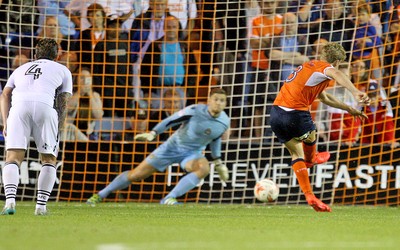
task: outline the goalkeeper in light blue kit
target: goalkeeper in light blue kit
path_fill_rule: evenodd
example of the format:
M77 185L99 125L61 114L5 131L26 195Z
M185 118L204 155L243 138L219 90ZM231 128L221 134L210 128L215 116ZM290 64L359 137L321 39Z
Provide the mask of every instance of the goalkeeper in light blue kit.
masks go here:
M176 198L183 195L195 187L204 178L209 174L210 168L209 163L203 152L209 143L214 166L222 181L227 181L229 177L228 170L221 160L221 136L226 132L230 125L230 119L224 111L227 101L226 92L222 89L212 89L207 105L203 104L192 105L181 110L157 124L151 132L139 134L135 136L135 140L146 141L152 141L159 134L171 127L181 124L178 130L176 130L170 138L151 153L138 167L120 174L108 185L97 194L95 194L87 200L87 204L94 205L100 202L111 193L117 190L125 189L133 182L137 182L150 176L157 171L165 171L168 166L174 163L179 163L182 169L185 169L189 173L183 177L169 194L160 201L161 204L170 205L178 204Z

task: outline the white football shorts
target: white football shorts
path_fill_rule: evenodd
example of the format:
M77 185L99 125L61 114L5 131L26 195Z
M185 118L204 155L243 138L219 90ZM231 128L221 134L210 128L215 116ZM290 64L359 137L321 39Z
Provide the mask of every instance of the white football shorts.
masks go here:
M31 136L34 139L38 152L44 154L51 154L57 157L59 149L58 134L58 115L55 109L44 103L38 102L18 102L11 107L8 119L7 120L7 135L5 139L6 143L6 150L11 149L27 149Z

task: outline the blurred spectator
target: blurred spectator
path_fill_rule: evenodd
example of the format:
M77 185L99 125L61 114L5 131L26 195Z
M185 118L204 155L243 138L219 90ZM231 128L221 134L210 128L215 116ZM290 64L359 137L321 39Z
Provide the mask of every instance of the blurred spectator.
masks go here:
M35 42L33 47L37 46L36 45L36 42L42 38L52 38L56 40L59 45L59 56L62 57L64 53L71 53L69 52L73 45L72 41L67 39L65 35L63 35L59 26L58 25L57 17L55 16L47 16L44 21L43 26L41 29L40 33L38 33L37 38ZM75 60L78 60L77 59L75 55Z
M177 17L180 22L182 27L182 31L180 37L180 39L185 39L188 35L193 29L194 28L195 18L197 18L197 8L196 1L194 0L168 0L168 7L167 7L170 14Z
M75 77L74 80L76 88L68 103L68 113L67 124L63 133L63 140L97 140L98 136L94 131L95 125L95 121L103 117L103 105L99 93L93 90L92 81L92 77L89 68L82 68Z
M24 54L19 54L21 55L16 55L13 60L11 65L12 69L13 70L14 70L20 66L30 61Z
M214 20L223 20L223 26L225 29L226 46L231 51L235 53L236 62L235 65L235 69L238 73L236 76L235 83L243 84L246 70L245 61L245 55L247 47L247 39L245 11L245 5L246 1L240 1L236 0L230 1L222 1L206 0L202 2L200 9L201 9L199 26L201 41L200 49L201 51L201 57L200 61L201 65L201 71L203 76L198 85L203 88L208 87L212 80L211 78L212 74L212 60L214 48Z
M340 142L350 146L354 145L358 141L361 122L360 120L355 118L347 112L340 109L333 108L322 103L320 103L316 118L315 119L317 125L320 138L326 142ZM336 84L335 85L326 89L326 92L334 96L339 100L348 105L354 108L358 108L358 104L351 93L345 88ZM339 70L341 71L350 79L350 71L348 63L339 64Z
M253 75L251 81L255 83L253 91L255 96L254 124L251 126L254 127L254 137L258 138L262 138L262 129L265 123L264 120L265 115L269 116L269 112L265 110L265 103L273 103L279 88L279 83L278 79L272 79L269 71L270 67L271 40L273 36L278 35L282 33L282 16L275 13L276 5L276 1L268 0L259 1L261 14L253 19L252 24L252 33L250 41L250 45L252 50L252 65ZM265 135L272 135L272 131L269 129ZM270 108L269 104L266 108Z
M326 39L322 38L315 40L314 42L311 46L311 50L307 50L307 52L309 56L310 59L316 59L318 60L322 48L328 41Z
M52 16L47 16L49 17L46 17L43 24L42 23L41 31L40 33L36 35L31 37L31 39L22 39L20 45L18 45L18 49L13 49L12 52L15 55L19 55L21 59L24 56L29 59L29 60L34 59L34 54L35 48L37 41L41 39L42 38L47 37L55 39L59 45L63 40L63 36L60 31L56 17ZM61 47L60 49L60 54L61 52Z
M275 70L274 74L280 74L280 77L273 77L282 81L286 80L287 78L297 66L299 66L310 59L305 55L306 40L306 36L298 36L297 33L298 24L296 15L290 12L283 14L283 33L272 38L273 42L273 47L270 54L270 60L274 61L271 65L271 69Z
M29 40L33 39L36 29L38 21L39 14L36 7L36 0L2 0L0 3L2 7L0 8L6 10L0 13L3 22L1 24L6 25L3 29L5 28L5 30L0 30L7 33L14 33L26 36L20 38L28 38Z
M391 88L390 92L398 91L400 84L400 25L400 4L398 4L397 8L394 9L390 25L389 43L387 39L385 45L386 50L385 59L385 70L389 75L390 82L388 84Z
M12 62L11 58L15 56L20 57L18 56L23 55L30 60L31 58L31 48L32 48L36 37L35 33L37 26L38 13L35 7L35 0L0 0L0 62L0 80L4 86L8 78L12 72L11 64Z
M393 114L395 126L395 136L396 138L400 138L400 92L398 88L394 89L393 87L390 94L390 98L389 98L391 106L393 107Z
M227 93L231 93L231 88L234 83L235 62L236 58L235 55L235 51L230 50L227 46L225 35L225 28L221 19L217 19L215 23L216 26L214 30L214 42L215 40L214 49L212 78L211 85L217 85L222 86ZM206 94L208 95L208 90Z
M358 7L361 6L368 5L368 3L364 0L360 0L356 1L352 1L348 2L348 5L350 10L348 15L346 16L350 19L356 24L357 22L357 17ZM382 37L383 33L382 29L382 25L381 23L379 14L375 13L369 13L370 18L369 19L368 21L370 25L374 26L377 34L380 37Z
M73 51L64 51L61 55L58 60L58 62L66 66L71 72L75 72L77 69L79 65L78 60L78 55Z
M134 96L136 100L140 99L144 95L140 90L140 78L139 74L141 61L149 46L152 42L161 38L164 36L164 18L168 15L167 10L167 0L150 0L150 5L148 10L135 18L130 31L130 38L129 36L130 43L131 63L133 63L133 78L132 82L134 87Z
M354 23L346 17L345 8L345 2L342 0L326 0L323 5L322 19L320 28L312 31L320 35L318 38L323 38L331 42L338 42L342 44L348 54L348 59L351 50L351 46L353 38L354 30Z
M7 15L8 17L8 7L6 4L5 0L0 0L0 42L3 47L4 44L6 39L6 35L8 27L6 26L8 26L7 19L8 21Z
M390 102L386 101L388 100L387 94L385 90L381 84L376 80L370 77L370 75L366 69L366 66L364 61L360 60L357 60L351 63L351 79L352 81L358 89L364 92L368 92L368 86L372 85L372 86L376 85L378 86L379 94L379 98L380 98L386 102L385 106L387 106L389 110L392 110L392 106L391 106Z
M347 57L350 58L351 47L354 31L354 23L346 15L345 9L346 3L342 0L328 0L319 2L311 0L306 1L308 2L304 2L299 12L299 20L301 21L300 26L299 33L309 35L309 43L312 44L318 39L323 38L330 42L340 42L347 52Z
M376 80L370 78L370 76L366 67L365 61L361 60L356 60L351 63L351 79L355 86L360 90L364 92L367 92L367 88L370 82L375 82L376 84Z
M87 16L91 24L89 28L84 30L80 32L79 40L75 44L75 50L78 55L78 61L82 67L87 67L92 69L92 63L94 60L93 52L98 42L104 40L106 32L105 28L106 16L105 12L103 8L100 4L94 3L89 6L87 12Z
M70 0L37 0L37 8L40 13L39 18L38 25L39 23L39 28L36 32L41 34L42 27L45 23L46 16L54 16L58 21L58 25L62 34L67 37L73 37L79 33L75 29L75 25L64 12L65 7L69 4Z
M121 34L120 24L119 19L107 19L107 25L106 38L97 44L94 53L93 72L95 84L96 84L95 88L100 94L103 100L104 112L104 117L114 117L114 116L131 119L134 115L133 92L131 82L129 55L129 43L126 34Z
M123 22L127 21L127 25L129 25L131 21L129 23L128 19L134 17L134 12L133 7L136 1L137 0L111 0L113 1L105 0L71 0L69 4L65 8L64 12L67 16L71 16L71 21L82 31L87 29L93 26L89 16L89 7L94 4L98 4L102 6L104 10L104 17L109 17L107 18L114 19L119 18L120 21Z
M393 119L393 113L389 102L381 97L381 92L379 86L376 82L370 82L368 86L367 93L371 100L370 106L365 106L364 109L365 114L368 116L368 120L364 122L360 139L360 143L385 143L390 144L392 148L398 147L400 142L396 142L395 133L395 127Z
M179 20L182 26L182 30L180 39L185 39L187 36L193 29L195 22L195 18L197 18L197 6L195 0L167 0L167 7L170 14L176 16ZM152 0L142 0L142 12L147 11L149 7L149 2Z
M173 16L169 16L165 18L164 27L165 36L151 43L141 63L140 70L141 88L146 99L148 97L151 103L151 107L156 109L160 107L159 99L166 88L175 87L176 91L180 92L183 97L194 97L195 93L195 86L197 82L197 69L194 54L190 51L186 42L179 42L179 34L181 29L179 20Z
M382 26L382 32L381 37L383 37L385 41L386 40L386 36L389 31L389 24L390 18L393 12L393 9L394 5L398 5L399 1L383 0L366 0L369 4L371 8L371 13L377 14L380 18L380 22Z
M298 26L298 33L301 34L307 35L311 33L311 31L317 28L322 18L321 17L322 1L308 0L301 0L299 1L290 1L288 11L290 12L297 13L299 25Z
M162 120L170 116L176 112L184 108L185 107L184 102L184 98L181 93L172 88L169 88L164 91L161 101L161 107L157 111L152 113L150 117L148 130L150 130ZM158 139L161 141L165 141L169 136L174 131L179 128L179 124L178 126L174 126L170 129L159 136Z
M138 59L142 59L144 55L151 42L159 39L164 36L164 18L168 15L167 10L167 0L150 0L150 6L148 10L140 15L141 16L136 17L132 25L130 34L131 48L132 57L131 61L134 63L139 62Z
M250 120L252 110L250 107L253 98L249 95L254 89L254 82L253 78L254 74L252 67L252 50L250 44L250 38L252 37L253 27L253 19L257 17L261 14L260 6L257 0L249 0L251 1L239 2L237 5L237 16L242 17L236 21L226 21L227 24L231 22L231 27L236 24L238 27L234 29L239 31L240 35L235 38L228 36L224 39L240 41L232 49L237 51L234 71L234 79L233 94L231 94L232 101L229 103L232 103L231 124L230 132L232 132L232 138L237 137L248 137L249 134ZM226 27L225 33L229 34L232 28ZM233 13L235 13L234 6L232 6L231 15L234 19ZM244 115L246 118L242 119ZM237 129L239 128L246 128L244 129ZM237 48L241 50L236 50L237 46ZM227 40L227 45L229 44Z
M40 31L37 35L37 39L35 40L39 40L43 38L53 38L59 45L59 51L60 51L64 41L64 36L61 32L61 30L58 25L58 21L56 16L45 16L43 20L41 28L40 26ZM65 48L66 51L69 48ZM67 43L67 41L64 42Z
M375 27L369 23L370 17L370 10L368 4L364 4L362 5L358 5L357 10L357 21L355 37L355 41L353 47L353 59L360 59L364 61L366 66L368 70L373 70L373 74L375 79L381 79L382 77L381 71L380 69L382 64L379 55L379 49L382 45L382 41L376 31Z

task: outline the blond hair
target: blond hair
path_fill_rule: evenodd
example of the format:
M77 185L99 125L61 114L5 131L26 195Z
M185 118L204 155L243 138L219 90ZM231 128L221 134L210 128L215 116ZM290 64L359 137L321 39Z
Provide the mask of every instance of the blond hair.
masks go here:
M346 53L342 45L333 42L329 42L323 46L321 53L321 57L325 60L330 63L333 63L337 61L341 62L345 60L346 58Z

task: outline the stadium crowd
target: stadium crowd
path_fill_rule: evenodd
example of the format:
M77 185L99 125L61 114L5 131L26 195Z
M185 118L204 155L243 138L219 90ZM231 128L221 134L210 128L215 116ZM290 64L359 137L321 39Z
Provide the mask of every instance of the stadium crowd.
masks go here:
M329 91L346 103L364 111L369 119L362 124L343 113L315 102L312 109L314 120L321 133L319 140L327 142L343 142L350 146L356 143L385 143L397 148L400 123L398 111L399 99L400 70L398 53L400 49L399 1L379 0L317 0L283 1L263 0L233 1L124 0L114 1L97 0L61 1L50 0L26 1L17 4L13 1L2 0L0 10L0 81L3 88L9 76L16 67L33 59L33 50L39 38L52 37L59 43L59 62L67 66L75 78L74 84L76 100L69 108L70 117L66 140L128 139L139 133L150 129L152 125L162 120L166 103L172 101L181 108L190 104L205 102L210 86L216 85L224 88L229 93L228 112L231 117L231 138L258 140L266 142L275 141L268 121L272 104L283 82L301 63L318 58L321 46L328 42L338 42L346 49L347 60L338 67L345 72L358 89L367 93L374 102L368 107L361 107L340 87L333 85ZM102 131L93 127L103 119L125 120L128 125L123 126L118 137L102 135Z

